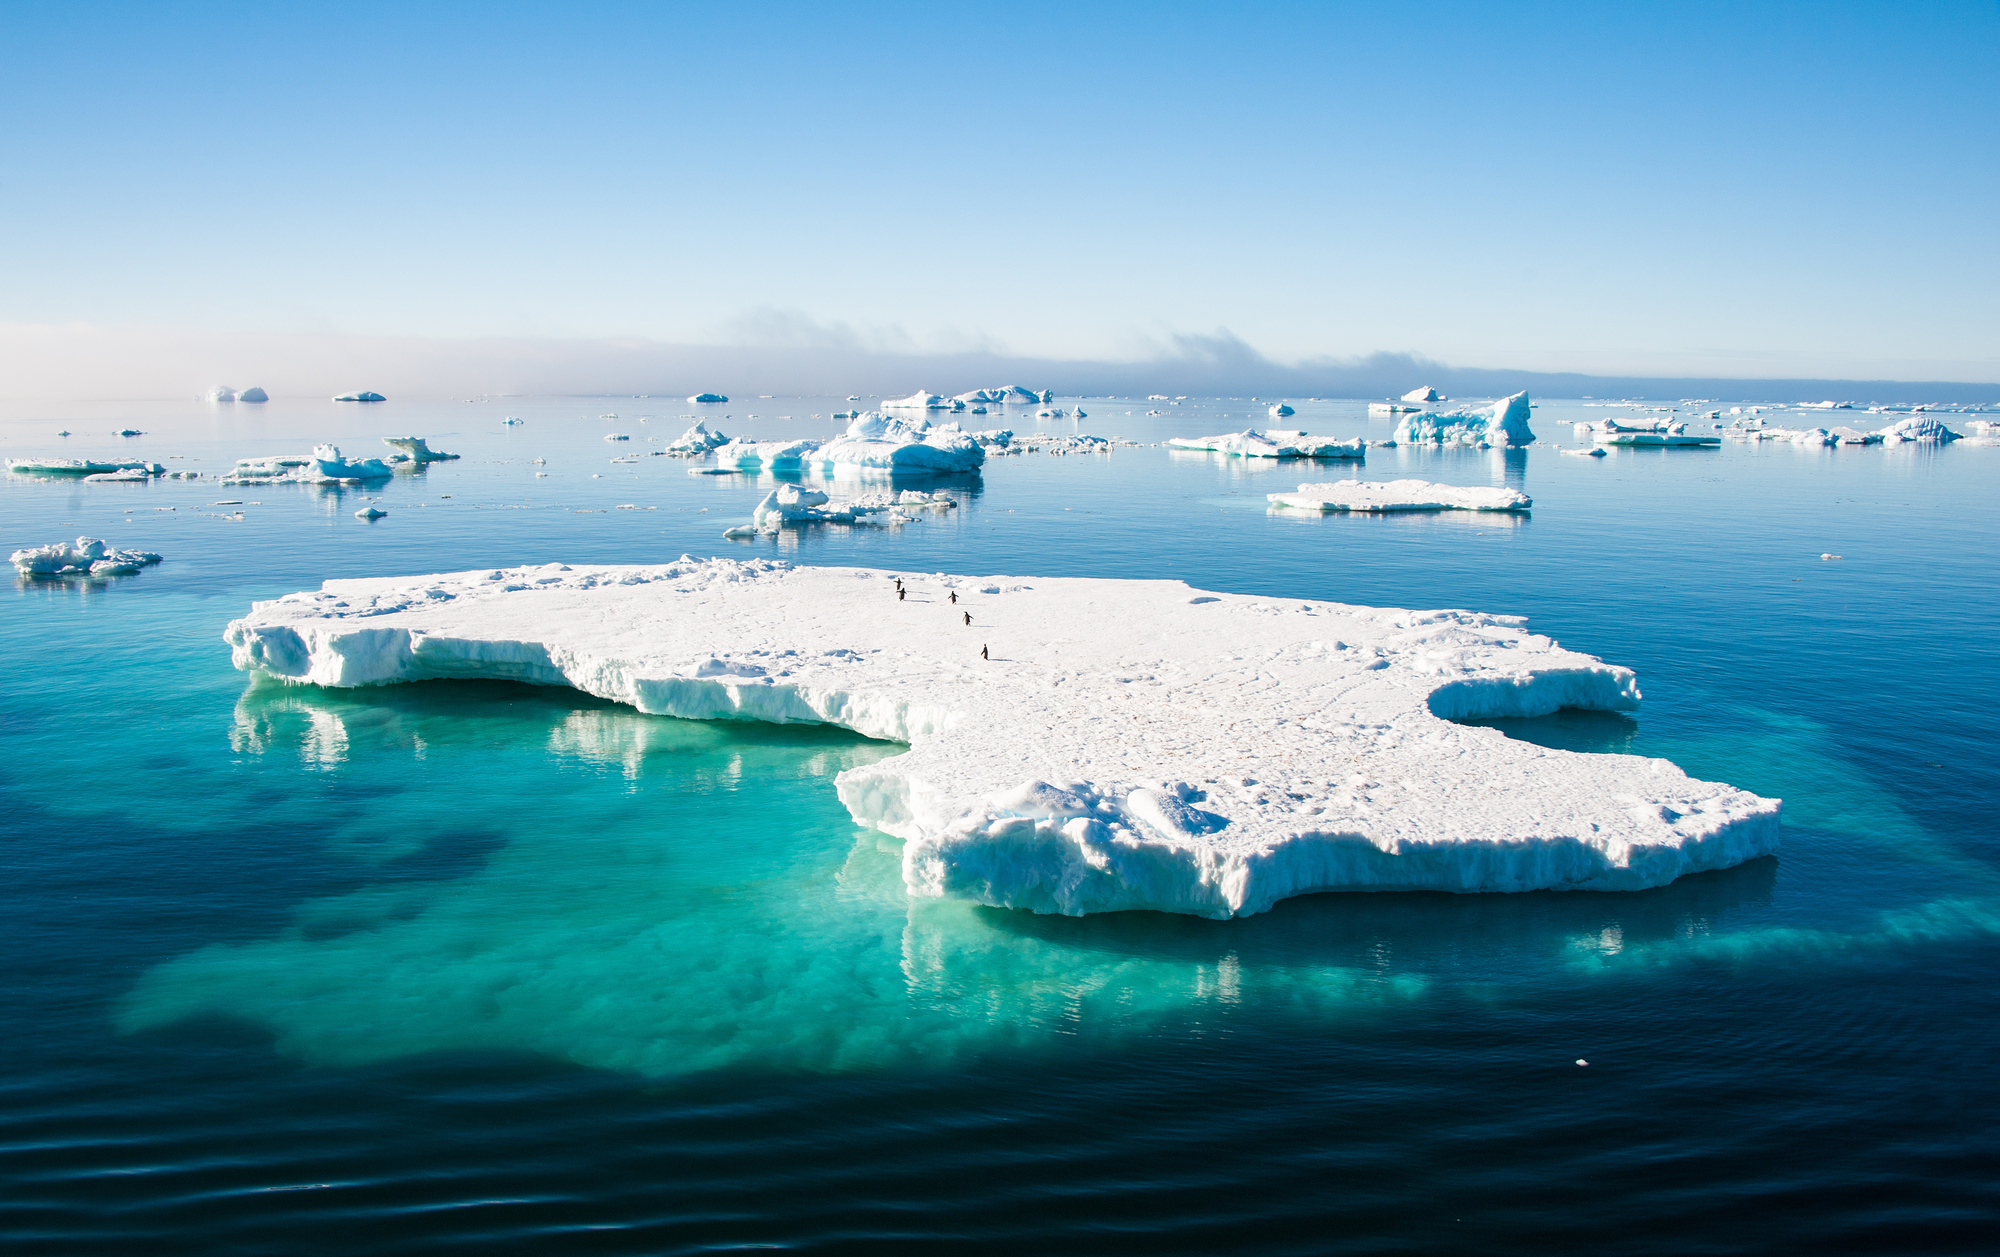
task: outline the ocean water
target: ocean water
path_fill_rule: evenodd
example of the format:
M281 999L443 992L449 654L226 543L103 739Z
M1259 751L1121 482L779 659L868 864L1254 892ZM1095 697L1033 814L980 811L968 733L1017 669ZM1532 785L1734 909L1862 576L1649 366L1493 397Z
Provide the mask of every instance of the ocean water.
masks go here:
M85 405L0 411L0 453L139 456L213 472L236 458L418 432L465 457L368 491L0 479L0 539L9 549L84 533L167 554L162 566L109 582L20 582L0 598L0 992L0 1240L20 1252L691 1252L754 1246L842 1252L1549 1252L1989 1251L1996 1232L2000 736L2000 448L1751 446L1611 453L1372 450L1366 465L1255 465L1158 446L1159 440L1268 422L1249 400L1087 401L1080 430L1134 440L1106 455L1004 457L944 483L962 507L899 529L822 527L744 543L721 539L773 483L644 455L685 427L682 401L597 398L451 402ZM898 749L831 729L672 721L559 690L470 682L328 692L255 684L231 669L220 630L250 604L327 578L548 561L657 561L687 552L967 573L1172 577L1217 590L1519 613L1567 645L1637 669L1647 699L1637 716L1571 713L1499 727L1547 745L1668 756L1690 772L1786 799L1781 854L1640 895L1312 895L1230 923L1140 913L1061 919L904 897L894 841L852 825L831 791L836 772ZM1516 485L1537 500L1527 519L1272 515L1264 493L1351 474ZM833 432L844 398L737 400L720 427L772 437ZM1293 403L1312 432L1387 436L1359 402ZM1535 414L1545 440L1603 409L1549 400ZM1017 410L994 426L1071 429Z

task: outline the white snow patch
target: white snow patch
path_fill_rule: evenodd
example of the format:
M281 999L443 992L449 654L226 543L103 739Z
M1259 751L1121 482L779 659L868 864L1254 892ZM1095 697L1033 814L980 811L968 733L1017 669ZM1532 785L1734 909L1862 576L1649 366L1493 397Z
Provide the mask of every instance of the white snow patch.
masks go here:
M1640 699L1633 674L1530 633L1520 618L1459 611L1410 611L1215 593L1197 604L1183 582L904 576L910 597L899 601L889 572L685 558L662 566L521 567L417 577L327 581L320 590L257 604L225 632L237 666L297 683L356 686L453 677L487 677L572 687L657 714L831 724L911 745L908 753L841 773L835 788L855 820L901 839L909 893L1066 914L1145 908L1221 918L1260 912L1286 896L1329 890L1641 889L1771 852L1778 844L1779 801L1688 777L1667 760L1553 751L1451 720L1545 714L1564 707L1631 709Z

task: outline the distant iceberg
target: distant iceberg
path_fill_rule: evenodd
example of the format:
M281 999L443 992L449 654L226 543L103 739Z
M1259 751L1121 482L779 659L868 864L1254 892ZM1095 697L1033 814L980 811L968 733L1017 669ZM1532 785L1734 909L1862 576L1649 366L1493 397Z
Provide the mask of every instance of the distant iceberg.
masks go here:
M236 398L238 402L255 404L268 402L268 395L262 387L252 386L241 391Z
M1422 444L1525 445L1536 440L1529 424L1531 406L1528 393L1524 391L1503 399L1481 411L1421 412L1406 415L1398 424L1393 438L1399 443Z
M377 392L363 391L335 396L332 400L339 402L382 402L387 399Z
M884 409L943 410L963 410L966 403L959 399L947 399L939 395L920 390L908 397L884 400L882 405Z
M1166 444L1173 449L1212 452L1241 457L1262 458L1365 459L1366 441L1361 439L1339 440L1311 437L1301 432L1250 429L1242 432L1195 438L1170 438Z
M1434 387L1424 386L1410 391L1403 395L1401 400L1408 402L1423 403L1432 403L1446 400Z
M664 452L677 455L704 454L718 447L729 443L729 438L717 431L709 430L704 421L697 421L678 438L666 446Z
M1898 421L1879 430L1880 435L1889 442L1927 441L1945 443L1960 439L1960 434L1947 427L1941 420L1929 415L1921 415Z
M691 404L726 404L730 398L720 394L704 392L691 396L686 400Z
M959 472L974 470L983 464L986 455L981 443L952 424L936 428L924 419L867 412L852 420L844 434L820 447L807 460L813 465L830 469L877 469L898 471Z
M1383 512L1459 510L1520 512L1532 509L1532 499L1517 490L1503 487L1464 487L1430 483L1416 478L1382 482L1352 480L1300 485L1296 493L1268 493L1268 500L1279 507L1327 512Z
M1494 892L1645 889L1768 854L1780 844L1780 801L1687 775L1664 758L1552 750L1455 721L1636 708L1641 694L1632 671L1561 647L1518 617L1206 592L1176 581L903 574L904 599L889 571L686 558L653 566L549 565L342 581L257 604L225 631L235 666L285 682L340 687L480 676L571 687L665 716L831 724L909 748L840 773L833 786L855 821L898 839L907 893L1045 913L1151 910L1223 918L1260 913L1288 896L1339 890Z
M1268 407L1268 415L1274 419L1295 416L1296 410L1287 404L1280 403Z
M237 395L233 389L227 386L218 385L213 387L203 394L201 399L214 403L226 403L238 400Z
M384 444L403 452L412 463L421 464L439 461L450 461L460 459L460 454L430 450L424 437L382 437Z
M74 543L60 542L50 545L12 552L9 560L20 574L35 576L107 576L128 574L163 560L161 555L149 552L121 550L110 547L103 540L79 536Z

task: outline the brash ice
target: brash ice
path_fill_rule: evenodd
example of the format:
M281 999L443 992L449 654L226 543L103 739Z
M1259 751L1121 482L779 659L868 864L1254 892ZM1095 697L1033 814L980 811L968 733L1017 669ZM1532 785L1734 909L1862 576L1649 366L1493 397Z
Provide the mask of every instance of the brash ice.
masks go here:
M829 723L911 746L907 753L841 773L835 787L855 821L901 838L908 892L1065 915L1147 908L1220 918L1261 912L1285 897L1326 890L1639 890L1769 853L1778 846L1780 801L1692 778L1664 759L1548 750L1453 720L1548 714L1561 708L1635 709L1640 697L1633 673L1528 632L1522 618L1455 610L1415 611L1195 591L1179 581L900 575L879 570L684 558L668 565L491 569L434 576L340 580L255 607L225 631L237 667L296 683L349 687L438 678L495 678L571 687L648 712L681 717Z

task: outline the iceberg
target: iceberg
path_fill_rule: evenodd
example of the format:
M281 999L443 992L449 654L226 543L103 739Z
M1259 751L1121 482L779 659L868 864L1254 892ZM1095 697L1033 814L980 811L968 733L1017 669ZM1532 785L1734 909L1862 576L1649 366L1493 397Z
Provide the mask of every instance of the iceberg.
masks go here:
M1353 480L1300 485L1296 493L1269 493L1266 498L1277 507L1330 512L1336 511L1375 512L1457 510L1523 512L1532 508L1532 499L1515 489L1500 487L1466 487L1437 484L1417 479L1401 479L1383 482Z
M821 442L813 439L772 442L756 442L739 438L714 448L714 455L719 465L774 470L790 470L802 467L807 457L819 449Z
M732 528L723 534L728 537L777 532L787 524L825 523L897 525L914 521L916 510L950 510L958 504L950 494L905 490L900 493L875 493L852 499L833 499L824 491L796 485L784 485L768 494L753 511L752 522L748 529Z
M1287 404L1280 403L1269 407L1268 412L1269 416L1274 419L1295 416L1296 410Z
M395 473L392 465L376 459L346 460L338 447L330 444L316 445L311 456L274 456L238 460L233 470L220 478L222 484L266 484L284 482L324 484L355 483L387 478ZM408 463L407 456L397 456L399 462Z
M1206 451L1241 457L1268 458L1365 459L1366 441L1361 439L1337 440L1310 437L1298 431L1248 429L1242 432L1195 438L1170 438L1167 443L1170 448L1194 451Z
M1527 445L1536 439L1529 426L1531 404L1528 393L1524 391L1500 400L1482 411L1422 412L1407 414L1399 423L1393 438L1400 443L1495 445Z
M384 396L378 393L366 391L352 393L335 396L332 400L339 402L382 402L386 400Z
M690 404L725 404L729 401L728 397L720 394L704 392L691 396L687 399Z
M370 521L387 516L386 511L371 505L358 510L354 514L356 518Z
M87 477L95 475L137 470L153 476L163 474L165 469L162 464L140 460L125 460L53 459L27 458L9 460L7 466L11 472L33 475L71 475Z
M776 470L810 468L829 473L872 470L937 473L976 470L986 459L982 441L959 430L955 424L934 427L927 419L865 412L853 418L843 435L824 442L806 439L787 442L748 442L737 440L714 448L718 464Z
M225 630L236 667L291 683L351 688L441 678L490 678L571 687L654 714L830 724L909 745L908 752L841 772L834 787L854 820L901 841L902 879L909 894L1068 915L1142 909L1224 918L1260 913L1288 896L1331 890L1639 890L1769 853L1779 845L1780 801L1688 776L1665 759L1552 750L1454 721L1545 714L1564 708L1632 710L1641 699L1634 674L1530 632L1522 618L1459 610L1419 611L1198 591L1179 581L901 575L879 570L683 558L660 566L521 566L426 576L337 580L254 607Z
M439 461L452 461L461 458L458 454L431 450L428 446L425 437L382 437L384 444L402 452L410 463L419 465Z
M78 537L74 543L60 542L36 548L17 550L10 555L10 561L23 576L106 576L130 574L142 568L162 561L162 555L140 551L117 550L98 538Z
M1637 446L1720 446L1720 436L1689 434L1685 421L1657 421L1640 424L1630 424L1607 418L1592 424L1576 424L1576 432L1579 437L1604 445Z
M947 399L920 389L908 397L884 400L882 404L884 409L948 410L963 410L966 404L960 399Z
M664 453L675 455L699 455L729 443L729 438L717 431L711 431L703 421L698 421L664 448Z
M235 390L227 386L218 385L213 387L203 394L201 399L214 403L226 403L238 400Z
M1928 441L1942 443L1961 439L1960 434L1952 430L1940 420L1931 415L1921 415L1898 421L1879 430L1879 434L1888 442Z
M252 386L241 391L236 398L238 402L255 404L264 403L269 400L266 390L258 386Z
M1372 416L1391 416L1407 413L1415 413L1422 408L1414 406L1404 406L1389 402L1371 402L1368 406L1368 413Z
M1434 387L1424 386L1410 391L1403 395L1401 400L1406 402L1423 403L1433 403L1446 400Z
M112 472L93 473L83 477L84 483L147 482L151 477L151 472L135 467Z

